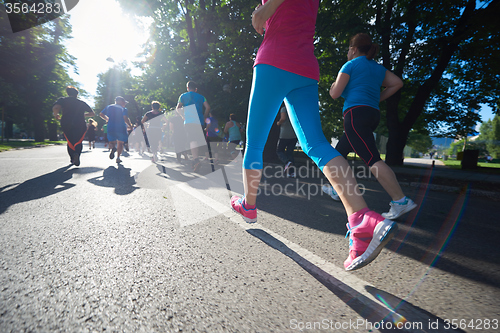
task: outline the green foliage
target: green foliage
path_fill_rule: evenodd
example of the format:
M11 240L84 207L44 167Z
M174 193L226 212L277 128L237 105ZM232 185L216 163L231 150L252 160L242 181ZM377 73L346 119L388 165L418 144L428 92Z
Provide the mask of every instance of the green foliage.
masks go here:
M144 52L147 61L139 65L144 69L144 74L138 82L136 100L142 105L148 104L153 100L158 100L168 109L175 108L179 95L186 91L186 83L191 80L198 83L198 92L204 95L219 119L227 119L230 113L235 113L240 121L246 119L246 115L251 84L253 59L262 37L256 35L250 23L253 7L243 0L231 1L205 1L201 0L169 1L138 1L120 0L121 5L127 10L137 11L154 19L150 41Z
M324 92L334 80L338 71L345 60L348 38L359 32L367 32L381 48L379 61L388 69L403 78L405 85L401 91L381 104L381 112L385 119L380 126L386 126L389 138L387 154L388 164L402 164L402 152L412 127L418 131L425 127L435 136L464 135L479 121L479 116L470 112L470 108L482 103L488 103L495 110L499 100L499 71L487 68L499 69L498 50L500 31L495 26L500 1L487 1L479 3L473 0L447 0L438 2L425 0L411 0L359 1L334 1L322 2L317 25L317 48L321 69ZM321 105L331 105L323 100ZM384 128L379 128L377 132L383 132ZM329 97L323 92L323 98Z
M67 73L68 67L74 66L74 58L70 56L61 41L70 37L71 29L67 18L60 18L36 27L17 33L12 33L8 24L7 16L1 15L0 21L0 107L4 107L7 126L12 127L14 123L18 125L34 135L37 141L43 141L47 134L46 123L52 119L51 106L57 98L63 95L65 85L74 84ZM26 20L35 19L27 14Z
M496 115L493 119L482 123L480 130L480 134L476 141L484 143L486 147L487 152L494 158L500 158L500 116Z
M448 150L448 155L455 155L460 152L464 151L464 146L465 144L465 149L476 150L480 151L479 152L479 156L483 156L487 154L487 152L486 144L483 142L475 140L473 141L468 140L466 144L464 139L459 141L453 142Z
M118 95L124 97L129 103L128 105L127 103L128 115L132 123L135 123L137 117L143 118L141 117L149 110L148 105L141 105L140 101L138 102L136 98L137 92L138 78L131 76L131 68L127 68L125 64L117 64L105 72L98 75L98 84L94 107L96 114L94 118L98 123L98 129L104 124L104 121L97 115L107 106L115 103L115 99Z
M432 149L433 145L431 137L430 137L428 132L424 131L423 132L419 132L415 130L411 130L409 134L407 145L413 149L418 152L425 153L429 152Z

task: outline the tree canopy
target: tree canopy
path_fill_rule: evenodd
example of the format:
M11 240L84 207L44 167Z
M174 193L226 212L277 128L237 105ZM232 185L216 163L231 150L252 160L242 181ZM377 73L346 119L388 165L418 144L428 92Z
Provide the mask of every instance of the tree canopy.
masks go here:
M324 90L333 80L343 61L339 61L339 52L345 59L348 38L358 32L368 32L381 47L379 62L403 79L405 84L402 90L381 104L389 137L386 161L390 164L402 164L404 146L411 130L420 131L424 129L435 135L459 135L459 129L473 127L479 120L479 116L469 111L482 103L489 104L495 112L499 106L500 77L498 51L500 43L500 30L495 18L500 11L498 0L481 2L470 0L449 0L437 2L428 0L375 0L371 1L323 1L317 25L318 45L318 58L322 67L322 80L326 79ZM498 70L487 70L484 66L490 66Z
M47 125L53 120L51 108L56 99L62 96L66 85L75 84L68 74L69 68L74 66L74 59L60 42L65 39L70 38L71 28L67 18L60 18L36 27L13 34L4 15L0 15L0 108L4 108L7 127L7 133L14 123L21 125L28 131L34 133L35 141L43 141L47 135ZM51 136L55 136L55 126L49 126L52 130ZM26 20L35 19L26 14Z
M139 65L145 70L137 89L143 92L136 97L141 104L148 104L153 100L163 101L168 109L176 106L179 95L185 92L187 81L195 81L199 86L198 91L207 98L214 111L222 118L226 118L231 113L237 114L240 119L245 119L251 83L253 58L262 38L255 34L250 23L253 9L246 0L226 1L198 1L192 0L164 2L155 0L140 1L120 0L122 7L132 12L150 16L154 19L151 29L151 39L145 50L147 62Z
M482 123L480 130L480 134L475 141L479 142L484 143L488 152L492 157L496 159L500 158L500 115L497 115L492 119Z
M413 137L432 135L461 135L479 122L479 116L470 110L482 103L489 104L496 112L499 99L499 70L489 70L500 66L496 53L500 40L499 29L495 29L495 15L499 13L499 0L478 3L472 0L447 0L438 2L427 0L368 0L348 1L334 0L321 2L317 20L316 51L321 70L320 91L320 106L324 130L327 137L339 137L343 130L341 110L343 101L334 101L329 96L328 91L340 68L345 62L349 38L359 32L368 32L381 47L381 52L377 60L405 81L404 88L380 106L384 116L379 133L390 136L387 146L387 161L391 164L402 164L403 151L411 130ZM167 2L156 0L131 1L119 0L125 9L155 18L151 42L146 52L149 57L142 83L145 93L140 97L146 100L161 96L173 106L178 95L183 92L185 80L194 80L200 82L202 93L210 98L213 105L225 114L235 112L244 118L251 80L251 71L253 59L261 40L251 27L251 13L253 9L246 1L182 0Z
M376 132L389 137L386 159L389 164L402 164L403 150L409 139L419 141L427 135L459 136L473 128L479 119L478 114L470 111L484 103L498 113L500 103L500 61L497 53L500 37L496 16L500 11L500 0L479 2L472 0L445 0L438 2L426 0L322 0L318 15L315 43L321 76L319 84L320 108L324 132L327 137L338 137L343 133L342 116L342 100L332 100L327 91L346 59L349 38L359 32L369 33L382 49L376 60L404 80L404 88L381 104L382 121ZM198 83L200 93L205 96L220 119L234 112L241 121L245 120L252 79L252 65L262 37L255 32L251 24L251 15L256 4L250 4L245 0L117 0L128 13L152 17L151 36L143 51L146 61L134 63L143 69L143 75L132 79L130 72L118 65L107 73L101 73L96 106L97 110L110 102L110 97L117 90L112 85L111 76L121 75L121 93L136 104L131 108L138 113L144 112L152 100L160 100L166 109L175 107L179 95L185 91L186 82L192 80ZM67 83L72 83L67 74L68 68L75 64L59 41L70 36L71 28L65 19L59 19L29 30L15 34L0 33L0 91L2 103L13 121L28 124L39 134L44 129L36 126L50 120L50 105Z

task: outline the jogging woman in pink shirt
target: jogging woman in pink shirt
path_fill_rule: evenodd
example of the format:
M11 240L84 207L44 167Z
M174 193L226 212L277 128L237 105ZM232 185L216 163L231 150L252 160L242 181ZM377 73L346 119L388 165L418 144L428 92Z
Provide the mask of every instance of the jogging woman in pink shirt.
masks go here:
M243 162L243 181L246 195L242 198L235 196L231 199L231 207L248 222L257 222L256 198L263 168L263 150L271 127L282 102L286 103L288 115L303 150L321 169L341 198L348 216L347 228L350 235L350 253L344 264L346 270L358 269L373 261L385 245L395 234L397 227L395 223L368 209L365 201L357 189L357 183L349 169L348 163L329 143L324 136L320 121L318 102L319 67L315 57L313 44L319 0L264 0L262 5L255 10L252 17L252 25L259 34L263 34L265 28L265 37L258 51L254 66L253 80L248 111L246 151Z

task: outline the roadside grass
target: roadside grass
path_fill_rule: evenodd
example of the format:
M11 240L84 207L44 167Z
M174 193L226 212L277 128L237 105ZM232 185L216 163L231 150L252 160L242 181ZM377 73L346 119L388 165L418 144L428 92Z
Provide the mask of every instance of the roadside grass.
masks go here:
M491 173L500 174L500 163L489 163L481 161L478 161L478 168L473 170L475 171L485 173ZM448 167L451 169L462 169L461 162L460 160L452 159L448 158L447 160L438 159L441 161ZM353 153L348 154L348 160L360 160L359 156L358 156ZM385 154L380 154L382 160L385 160ZM403 166L410 168L413 166ZM419 167L414 167L417 168Z
M0 152L18 148L29 147L34 147L44 145L58 144L56 145L64 144L67 142L65 141L46 141L42 142L28 141L11 141L7 142L5 139L4 142L0 142Z
M494 163L478 162L478 167L479 165L478 171L495 172L496 174L496 172L500 173L500 163ZM461 161L459 160L453 159L449 159L443 162L446 166L452 169L461 169ZM499 170L494 170L497 169Z

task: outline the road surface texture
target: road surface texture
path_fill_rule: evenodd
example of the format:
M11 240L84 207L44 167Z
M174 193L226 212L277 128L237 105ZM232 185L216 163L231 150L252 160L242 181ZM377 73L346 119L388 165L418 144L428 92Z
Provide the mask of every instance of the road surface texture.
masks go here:
M373 263L357 271L345 272L342 266L348 252L348 241L345 237L347 217L342 205L321 193L320 187L324 180L315 168L301 168L296 179L284 177L279 166L267 165L258 200L258 224L247 224L229 209L229 195L242 192L240 156L224 167L212 170L207 163L199 175L177 162L171 153L165 153L157 165L133 151L118 165L108 157L108 150L99 145L90 151L85 144L80 167L70 166L65 145L0 152L0 332L329 332L498 332L500 323L500 274L498 201L472 196L466 189L460 193L439 192L417 187L403 187L404 192L420 205L417 209L398 220L399 232ZM390 198L376 181L359 180L368 205L377 212L387 211ZM432 182L430 174L421 181Z

